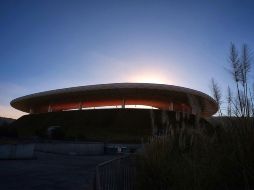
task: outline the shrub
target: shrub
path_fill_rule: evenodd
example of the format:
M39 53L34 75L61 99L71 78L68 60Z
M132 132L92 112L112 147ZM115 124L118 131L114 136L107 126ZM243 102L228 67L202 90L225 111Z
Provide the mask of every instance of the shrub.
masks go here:
M253 120L244 118L244 119L227 120L218 126L212 126L200 128L195 128L185 127L169 128L166 134L162 136L152 137L148 144L144 145L144 149L142 153L138 155L138 174L137 181L139 190L145 189L160 190L174 190L178 189L185 190L193 189L197 190L222 189L254 189L254 135Z

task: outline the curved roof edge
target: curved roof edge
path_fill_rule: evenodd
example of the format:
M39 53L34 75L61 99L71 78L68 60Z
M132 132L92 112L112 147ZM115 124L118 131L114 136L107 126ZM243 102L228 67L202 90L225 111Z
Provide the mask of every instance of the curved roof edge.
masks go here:
M189 88L171 85L165 84L143 83L110 83L108 84L101 84L82 86L72 87L53 90L35 93L17 98L13 100L10 102L11 106L17 109L21 109L15 104L22 102L24 102L31 99L37 99L37 98L53 96L57 95L61 95L78 92L83 92L81 93L90 92L94 92L104 90L126 89L144 89L151 90L168 91L182 93L199 97L207 101L209 105L208 107L213 107L210 113L212 115L217 112L218 108L218 106L216 102L213 98L206 94L202 92L195 90Z

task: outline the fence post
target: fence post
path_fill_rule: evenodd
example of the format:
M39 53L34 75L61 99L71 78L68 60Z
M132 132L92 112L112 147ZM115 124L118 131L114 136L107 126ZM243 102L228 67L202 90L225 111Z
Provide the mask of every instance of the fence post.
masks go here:
M100 178L99 167L98 165L96 168L96 185L95 183L96 188L94 189L98 190L101 190Z
M127 156L119 157L114 159L100 164L96 167L95 186L95 190L133 190L134 188L134 182L136 174L135 171L136 171L134 166L132 160L129 155Z

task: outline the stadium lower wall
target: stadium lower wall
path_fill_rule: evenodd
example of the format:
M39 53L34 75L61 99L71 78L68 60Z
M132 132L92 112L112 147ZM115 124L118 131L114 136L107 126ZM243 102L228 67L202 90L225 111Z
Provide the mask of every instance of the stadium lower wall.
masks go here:
M186 114L172 111L168 111L143 109L96 109L94 110L80 110L72 111L52 112L48 113L27 115L23 116L14 122L12 125L16 130L19 137L24 138L48 138L60 140L78 140L107 142L123 142L140 143L146 140L150 135L163 133L165 126L176 126L183 125L194 126L196 121L194 115ZM57 128L56 129L53 134L49 135L48 130L53 127Z

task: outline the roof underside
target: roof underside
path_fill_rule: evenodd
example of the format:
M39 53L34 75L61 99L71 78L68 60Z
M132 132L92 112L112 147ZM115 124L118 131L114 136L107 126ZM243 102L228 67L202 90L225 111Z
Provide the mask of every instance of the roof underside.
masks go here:
M84 86L60 89L42 92L29 95L18 98L10 102L12 106L17 109L25 112L29 112L31 108L41 110L40 112L44 112L50 104L60 108L58 109L76 107L80 104L87 106L91 105L98 106L118 105L125 101L125 104L134 104L147 105L163 109L167 108L171 103L189 106L197 111L203 116L210 116L217 112L218 108L217 104L210 96L198 91L186 88L176 86L161 84L135 83L116 83L112 84L105 84Z

